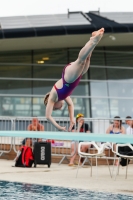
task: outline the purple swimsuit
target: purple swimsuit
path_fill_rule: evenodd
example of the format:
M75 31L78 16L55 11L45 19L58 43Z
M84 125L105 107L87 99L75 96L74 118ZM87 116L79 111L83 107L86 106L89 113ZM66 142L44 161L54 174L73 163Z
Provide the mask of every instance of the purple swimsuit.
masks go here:
M65 70L67 66L72 65L70 64L69 64L66 66L65 67L62 74L63 86L61 89L58 89L55 84L54 87L56 89L58 96L58 101L66 99L66 97L70 96L74 89L79 83L80 80L82 76L81 74L73 83L67 83L64 78Z

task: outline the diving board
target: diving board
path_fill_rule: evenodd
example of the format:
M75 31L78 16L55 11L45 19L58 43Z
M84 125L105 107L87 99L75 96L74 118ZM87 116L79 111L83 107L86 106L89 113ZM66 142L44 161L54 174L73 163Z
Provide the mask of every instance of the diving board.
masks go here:
M122 143L129 143L133 144L133 135L119 134L108 134L86 133L62 132L54 132L46 131L42 132L32 131L0 131L0 137L15 137L32 138L39 138L48 139L63 140L67 140L84 141L88 141L105 142Z

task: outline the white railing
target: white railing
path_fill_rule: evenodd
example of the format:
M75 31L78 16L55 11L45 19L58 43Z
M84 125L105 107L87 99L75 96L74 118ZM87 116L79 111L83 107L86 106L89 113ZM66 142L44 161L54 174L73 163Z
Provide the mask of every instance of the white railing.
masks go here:
M32 117L0 117L0 131L10 130L13 131L27 131L28 125L32 123ZM83 132L85 132L85 124L88 124L88 128L91 133L96 133L101 134L106 133L107 128L108 128L113 121L115 119L111 118L106 119L98 118L84 118ZM62 157L60 163L65 159L74 155L76 151L76 140L75 143L75 150L73 154L71 154L71 141L56 140L51 146L52 146L52 156L58 156ZM20 137L1 137L0 135L0 156L4 153L8 153L13 149L17 154L17 152L21 146L24 138ZM42 117L38 117L39 123L43 125L44 127L44 131L49 131L56 132L57 130L58 129L54 128L52 124L48 122L46 118ZM66 127L68 131L69 125L69 118L56 117L55 120L62 126L66 126ZM125 118L122 118L123 124L125 127ZM32 146L34 146L34 144L35 140L33 138L32 140ZM77 130L77 127L75 126L74 130ZM110 155L110 150L109 152L109 157Z
M11 137L1 137L0 135L0 156L4 153L9 153L11 150L13 146L13 138ZM13 119L12 119L9 117L0 117L0 131L5 130L12 130L10 131L14 130L13 123L14 123Z
M22 117L10 118L6 118L0 117L0 122L1 128L0 130L22 131L26 131L28 127L29 123L30 125L32 121L32 117ZM76 141L75 144L74 154L71 154L71 141L57 140L55 141L53 137L53 142L51 143L52 151L52 156L57 156L62 157L62 158L59 163L60 165L63 161L63 160L74 155L75 154L76 150ZM4 153L11 153L9 152L13 149L16 154L19 149L20 149L23 144L21 143L23 142L25 138L19 137L1 137L0 135L0 156ZM45 118L39 117L41 118L38 118L40 124L44 126L44 131L57 131L56 128L53 127L52 124L47 121L46 118ZM56 121L62 126L69 126L69 118L63 118L65 119L60 118L56 118ZM35 141L35 139L31 139L31 145L34 149L34 143L37 139L37 137ZM41 140L44 141L45 139Z

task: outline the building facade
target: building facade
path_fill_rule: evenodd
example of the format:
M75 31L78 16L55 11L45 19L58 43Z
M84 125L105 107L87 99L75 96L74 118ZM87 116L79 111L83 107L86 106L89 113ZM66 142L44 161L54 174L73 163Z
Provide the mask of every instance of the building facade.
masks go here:
M105 33L103 38L99 44L95 49L92 55L90 68L87 73L83 76L79 85L73 92L72 97L75 107L75 115L80 112L85 114L86 117L105 118L117 116L126 117L128 114L132 116L133 108L133 39L133 24L125 22L124 23L110 20L108 17L115 16L104 13L100 14L92 12L86 14L77 12L79 13L69 13L66 15L50 16L32 16L26 21L22 18L0 18L1 27L0 34L0 116L45 116L45 107L43 103L43 99L46 93L50 91L55 82L60 78L64 65L77 59L78 54L83 45L89 40L92 31L96 30L101 27L105 27ZM68 116L67 106L65 104L62 110L53 112L53 116ZM27 23L32 21L32 27ZM116 12L115 20L119 16ZM128 16L127 21L132 18ZM132 13L128 14L133 17ZM58 17L57 21L53 20Z

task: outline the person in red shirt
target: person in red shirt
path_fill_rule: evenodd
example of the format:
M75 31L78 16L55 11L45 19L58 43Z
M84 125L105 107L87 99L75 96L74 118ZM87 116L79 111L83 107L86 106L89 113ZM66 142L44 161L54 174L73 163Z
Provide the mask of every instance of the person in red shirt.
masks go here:
M84 115L81 113L79 113L78 115L77 113L76 120L77 127L74 126L72 129L72 132L79 132L90 133L90 130L89 125L84 122ZM76 157L78 154L78 144L80 143L76 142L76 151L74 155L72 156L68 165L71 166L75 165L74 164L74 161ZM87 152L91 145L90 146L86 145L82 145L81 147L81 151L83 152ZM75 149L75 141L73 141L71 145L72 154L74 153ZM83 160L82 158L81 163ZM81 142L80 140L79 142Z

